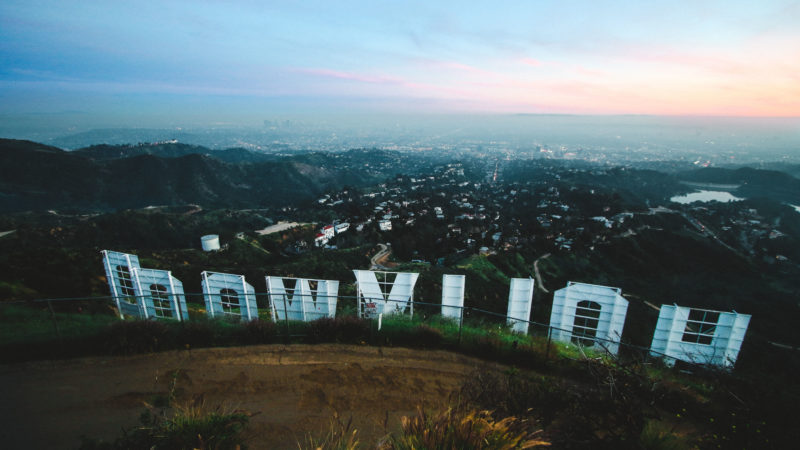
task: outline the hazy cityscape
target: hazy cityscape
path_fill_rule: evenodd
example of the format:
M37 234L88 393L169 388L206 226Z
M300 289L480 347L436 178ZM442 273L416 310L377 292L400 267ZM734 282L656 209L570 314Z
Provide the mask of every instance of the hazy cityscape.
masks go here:
M723 118L639 116L507 115L487 115L359 116L346 114L329 116L294 115L265 119L258 125L225 124L217 125L145 128L118 127L110 128L64 127L45 125L48 119L28 118L29 126L14 122L23 118L9 117L0 128L4 137L31 140L70 150L101 144L116 145L174 141L217 149L238 147L268 153L290 153L306 151L342 151L353 148L372 148L410 152L432 152L477 155L509 154L516 158L562 158L617 164L635 161L687 161L704 165L726 166L764 162L800 162L796 150L800 144L800 121L795 118ZM72 123L81 123L73 118Z
M0 364L2 448L125 449L129 448L490 449L534 448L623 449L793 448L800 439L796 374L800 367L800 94L800 5L794 1L740 2L436 2L133 2L11 0L0 4Z

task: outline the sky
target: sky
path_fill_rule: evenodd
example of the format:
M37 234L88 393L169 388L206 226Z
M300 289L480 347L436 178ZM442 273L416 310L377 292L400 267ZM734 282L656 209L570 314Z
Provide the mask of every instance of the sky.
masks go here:
M800 1L689 1L377 1L211 1L3 0L0 4L0 114L82 114L116 116L194 114L203 116L292 112L458 113L613 114L800 117Z

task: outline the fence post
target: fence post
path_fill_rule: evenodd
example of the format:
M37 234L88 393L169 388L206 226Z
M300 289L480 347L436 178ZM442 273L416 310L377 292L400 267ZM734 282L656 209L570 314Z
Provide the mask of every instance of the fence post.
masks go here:
M375 328L377 326L377 322L376 318L371 317L367 317L366 313L365 315L364 313L364 318L368 321L370 330L370 342L371 346L374 342Z
M288 345L290 340L290 329L288 317L288 308L287 303L286 296L285 294L281 297L283 297L284 309L284 315L285 319L286 331L285 343Z
M464 315L465 307L462 306L460 309L459 331L458 334L458 345L460 345L462 341L462 332Z
M47 303L55 331L59 340L63 340L60 332L55 314L50 300L48 300Z
M548 326L548 336L546 350L546 360L549 360L550 349L551 345L551 328L552 327Z

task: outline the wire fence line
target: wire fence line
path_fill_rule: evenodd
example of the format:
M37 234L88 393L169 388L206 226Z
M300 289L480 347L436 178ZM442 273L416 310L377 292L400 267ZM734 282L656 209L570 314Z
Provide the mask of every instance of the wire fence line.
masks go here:
M595 336L575 335L571 329L566 329L535 321L511 318L505 314L476 307L444 305L445 307L459 309L459 317L445 317L440 314L443 304L412 300L400 300L349 295L339 295L331 296L320 293L313 296L306 294L287 295L258 292L253 294L259 307L259 320L267 320L277 324L282 324L285 331L279 329L283 337L290 338L306 337L303 333L292 333L293 324L300 322L289 317L288 303L301 302L314 303L314 299L326 299L335 298L337 302L336 317L355 317L378 320L378 317L366 317L362 307L364 303L392 303L404 307L381 315L382 319L410 316L402 312L413 303L417 310L415 317L425 323L434 320L449 320L458 326L457 342L461 345L464 328L489 333L493 330L510 332L511 324L515 322L527 323L529 330L524 335L546 339L546 358L550 357L553 331L565 332L573 338L568 343L581 348L592 347L609 355L608 346L618 345L627 358L646 361L652 356L677 360L672 356L654 351L647 347L616 339L611 339ZM108 306L116 308L117 302L126 302L132 306L141 304L149 295L109 296L50 298L0 302L0 308L6 306L37 307L46 311L47 320L51 322L52 332L58 339L63 339L60 322L69 321L63 313L76 312L107 316L110 322L119 319L119 313L109 309L101 311L94 309L98 306ZM186 304L191 317L205 316L205 298L210 294L186 293L181 296L194 301ZM270 296L279 297L283 307L283 318L279 319ZM327 313L310 313L321 318L330 317ZM230 320L237 319L238 313L224 315ZM700 367L705 365L684 361L688 364ZM46 320L40 316L39 320Z

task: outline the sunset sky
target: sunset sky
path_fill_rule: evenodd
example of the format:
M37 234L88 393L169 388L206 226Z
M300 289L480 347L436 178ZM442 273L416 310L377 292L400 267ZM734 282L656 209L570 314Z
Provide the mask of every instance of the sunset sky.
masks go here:
M435 1L273 1L71 1L5 0L0 3L0 113L56 113L60 111L159 113L161 107L179 111L242 108L254 112L334 110L387 112L633 114L755 116L800 116L800 2L780 1L540 1L457 2Z

